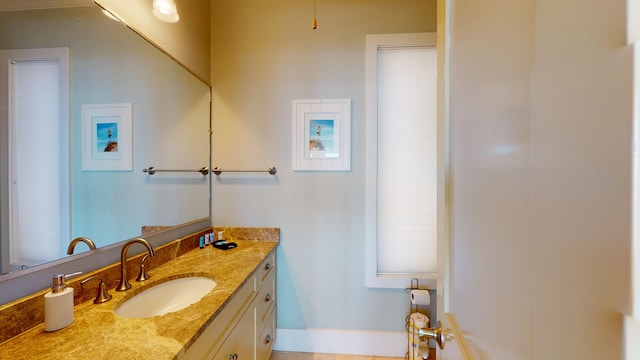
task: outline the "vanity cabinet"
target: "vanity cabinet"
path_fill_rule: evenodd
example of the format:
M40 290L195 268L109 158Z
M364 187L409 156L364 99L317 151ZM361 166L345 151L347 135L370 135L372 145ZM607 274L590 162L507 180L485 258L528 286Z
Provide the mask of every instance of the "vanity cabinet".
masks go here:
M255 346L256 340L254 335L255 333L254 329L255 325L254 319L255 315L255 309L248 309L242 316L224 342L221 347L213 357L212 360L239 360L254 359Z
M257 297L256 314L257 331L256 348L256 360L269 360L275 339L276 319L276 284L275 253L266 258L261 265L259 272L260 280L260 291Z
M269 359L275 338L276 304L276 259L274 251L263 261L258 268L245 282L229 302L205 329L198 338L184 354L184 359L237 360Z

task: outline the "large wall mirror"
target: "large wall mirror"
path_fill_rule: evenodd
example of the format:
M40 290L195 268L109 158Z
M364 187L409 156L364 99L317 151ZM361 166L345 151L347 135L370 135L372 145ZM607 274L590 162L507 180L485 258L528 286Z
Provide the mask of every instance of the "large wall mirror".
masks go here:
M90 2L85 6L16 10L0 9L0 49L30 49L67 48L69 56L69 133L68 146L69 174L68 195L69 226L68 237L57 239L56 254L41 259L44 263L68 256L66 252L69 242L75 237L89 237L99 249L141 235L144 228L152 232L155 226L167 227L209 217L210 175L202 175L195 170L210 166L210 87L190 69L176 62L176 56L169 56L121 23L107 17L99 6ZM89 135L82 127L94 121L83 112L83 106L98 104L131 104L131 170L100 169L100 162L93 158L99 169L88 170L83 164L88 155L83 145ZM41 266L38 262L16 262L11 259L11 221L21 215L11 205L12 189L10 150L9 99L5 78L0 95L0 181L0 253L3 277L20 270ZM37 247L55 237L41 229L38 237L25 239L26 248ZM163 172L152 175L142 170L152 166L157 169L194 170L189 172ZM31 180L46 182L51 180L31 170ZM76 253L89 251L83 243L75 248Z

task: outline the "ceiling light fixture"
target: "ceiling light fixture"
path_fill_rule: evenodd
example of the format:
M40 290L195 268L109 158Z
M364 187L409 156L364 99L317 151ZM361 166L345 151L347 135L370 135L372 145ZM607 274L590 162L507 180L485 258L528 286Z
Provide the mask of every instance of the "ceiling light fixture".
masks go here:
M153 8L152 12L156 17L162 21L167 22L174 23L179 21L179 16L177 11L177 7L174 0L153 0Z

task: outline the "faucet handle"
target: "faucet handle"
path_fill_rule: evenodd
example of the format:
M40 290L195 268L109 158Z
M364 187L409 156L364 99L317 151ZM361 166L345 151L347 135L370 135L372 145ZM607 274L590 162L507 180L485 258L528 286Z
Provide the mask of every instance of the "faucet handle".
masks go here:
M148 280L150 277L146 271L145 266L145 262L148 258L149 256L150 255L146 254L142 257L140 264L140 269L138 277L137 275L136 281L140 282Z
M111 300L112 296L108 293L106 286L103 281L102 278L98 278L97 276L92 276L88 278L81 281L81 284L85 285L84 284L89 281L95 279L100 281L98 288L98 292L94 300L94 304L98 304L106 302L110 300Z

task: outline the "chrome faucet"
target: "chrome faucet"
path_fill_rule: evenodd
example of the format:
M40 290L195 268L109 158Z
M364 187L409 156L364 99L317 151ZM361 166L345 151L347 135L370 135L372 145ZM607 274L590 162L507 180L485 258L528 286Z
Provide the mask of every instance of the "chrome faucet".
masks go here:
M121 277L119 285L117 286L116 291L125 291L131 288L131 284L128 282L127 275L127 270L126 257L129 247L135 243L139 243L143 245L147 248L147 251L150 256L155 256L155 252L147 240L140 238L134 238L126 243L122 248L121 253Z
M80 242L87 244L90 250L95 250L96 248L95 243L90 239L86 237L79 237L74 239L73 239L69 245L67 250L67 254L69 255L73 254L74 249L76 245Z

